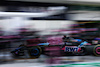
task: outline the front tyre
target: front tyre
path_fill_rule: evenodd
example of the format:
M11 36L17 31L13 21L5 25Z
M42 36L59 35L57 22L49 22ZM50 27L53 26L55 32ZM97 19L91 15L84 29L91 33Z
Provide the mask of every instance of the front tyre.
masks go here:
M33 58L37 58L41 55L42 51L41 47L37 46L36 46L29 48L28 52L30 57Z

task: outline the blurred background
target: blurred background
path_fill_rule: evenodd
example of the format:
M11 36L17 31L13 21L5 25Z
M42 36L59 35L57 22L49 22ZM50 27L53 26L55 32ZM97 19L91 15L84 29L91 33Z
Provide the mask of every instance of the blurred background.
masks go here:
M75 67L75 66L84 67L90 67L88 66L95 67L100 67L100 58L96 56L90 55L82 56L78 56L74 55L66 56L65 53L61 52L63 53L60 52L60 47L48 48L49 47L42 48L47 50L50 49L49 52L50 53L46 52L43 54L38 58L30 58L27 53L26 51L25 56L19 57L14 57L11 53L11 51L19 47L20 45L25 44L29 46L29 45L33 44L32 46L37 45L41 43L40 41L48 43L51 45L55 46L63 45L64 43L62 40L63 36L65 35L71 37L75 39L79 39L86 40L90 43L93 44L96 42L100 43L99 42L100 38L100 12L99 14L100 8L100 4L99 6L100 1L98 0L80 0L82 1L78 0L44 0L2 0L4 1L0 1L0 65L1 63L0 67L4 67L8 66L8 67L12 66L17 67L17 66L22 67L22 66L27 67L66 67L70 66ZM38 42L37 39L37 38L40 38ZM57 51L51 51L55 49Z

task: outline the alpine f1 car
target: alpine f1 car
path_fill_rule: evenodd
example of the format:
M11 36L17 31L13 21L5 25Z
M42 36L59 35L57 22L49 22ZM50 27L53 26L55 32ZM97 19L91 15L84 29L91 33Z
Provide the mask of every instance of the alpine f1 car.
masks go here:
M44 42L37 38L38 39L35 39L27 40L27 44L29 45L21 45L17 48L15 50L11 51L12 54L16 56L24 56L26 52L24 51L27 51L28 55L32 58L36 58L40 56L42 54L48 55L51 56L56 56L61 55L59 56L63 55L63 53L67 55L70 54L77 55L81 55L92 54L98 56L100 56L100 45L92 45L86 41L83 41L79 39L75 39L70 41L70 42L63 43L58 45L54 45L54 42L52 46L52 43L48 41L46 42Z

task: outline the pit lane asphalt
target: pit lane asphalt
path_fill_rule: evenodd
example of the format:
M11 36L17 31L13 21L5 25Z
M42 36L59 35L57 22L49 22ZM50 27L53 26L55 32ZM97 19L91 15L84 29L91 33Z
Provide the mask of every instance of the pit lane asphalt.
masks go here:
M44 62L51 58L59 59L61 63L65 63L76 62L84 62L89 61L87 62L92 61L100 61L100 57L90 55L88 56L67 56L55 57L51 57L44 55L42 55L38 58L30 58L25 56L21 57L13 57L11 53L9 51L7 52L0 52L0 62L4 61L9 62L9 61L22 62L28 61L29 62Z

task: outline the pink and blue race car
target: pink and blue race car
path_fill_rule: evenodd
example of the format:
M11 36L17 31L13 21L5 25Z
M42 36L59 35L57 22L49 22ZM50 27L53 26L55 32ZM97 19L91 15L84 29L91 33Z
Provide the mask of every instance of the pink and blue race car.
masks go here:
M59 38L55 37L57 38L52 37L54 38L47 38L45 42L43 38L43 41L41 38L37 38L31 39L26 40L27 44L25 45L21 45L17 48L15 50L11 51L12 54L16 56L21 56L25 55L26 52L24 51L26 50L28 55L32 58L36 58L40 56L42 54L48 55L51 56L59 56L72 54L73 55L81 55L92 54L98 56L100 56L100 45L96 44L98 45L93 45L87 42L88 41L83 41L80 39L74 39L69 41L71 42L66 42L66 43L65 45L62 39L63 38L57 37Z

